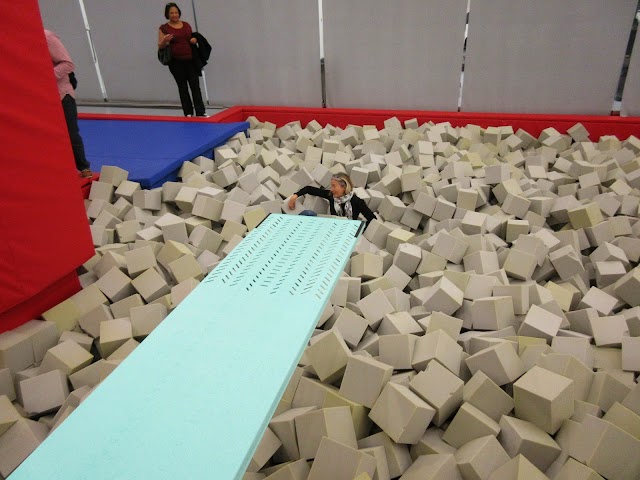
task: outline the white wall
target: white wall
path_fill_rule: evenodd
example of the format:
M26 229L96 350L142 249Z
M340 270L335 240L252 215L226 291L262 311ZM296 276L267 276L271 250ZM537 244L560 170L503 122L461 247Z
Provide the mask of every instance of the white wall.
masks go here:
M323 0L324 38L327 93L327 105L331 107L409 109L457 110L462 59L467 0L399 0L391 2L387 0Z
M322 106L321 37L324 43L327 103L329 107L438 110L453 111L458 109L467 0L188 0L179 3L184 17L214 45L211 59L205 70L209 104L218 105L261 105ZM463 111L588 114L608 114L611 109L638 0L607 2L600 0L472 0L461 106ZM157 62L157 29L164 21L164 0L39 0L45 26L57 32L73 57L80 85L77 92L80 100L103 100L102 93L80 7L84 3L108 101L179 102L177 89L168 69ZM640 115L640 47L635 47L623 100L623 113Z
M488 0L472 0L471 5L462 110L471 111L535 113L604 114L610 113L638 0L618 0L614 2L599 0Z
M319 28L317 0L201 0L196 0L195 7L200 31L213 45L212 57L206 71L210 103L226 105L245 104L259 105L322 106L320 70Z

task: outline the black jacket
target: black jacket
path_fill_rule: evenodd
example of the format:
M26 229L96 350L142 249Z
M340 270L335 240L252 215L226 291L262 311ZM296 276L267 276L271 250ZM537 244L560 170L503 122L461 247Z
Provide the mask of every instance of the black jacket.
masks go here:
M369 208L364 201L354 194L349 202L351 202L354 220L358 220L360 213L367 219L366 226L368 226L371 221L376 218L373 212ZM337 215L331 193L329 190L310 186L306 186L296 193L297 196L308 194L324 198L329 201L330 213L333 215Z
M192 38L196 38L197 44L191 44L192 52L192 60L199 72L200 77L202 70L209 60L212 49L212 47L204 36L197 32L192 32Z

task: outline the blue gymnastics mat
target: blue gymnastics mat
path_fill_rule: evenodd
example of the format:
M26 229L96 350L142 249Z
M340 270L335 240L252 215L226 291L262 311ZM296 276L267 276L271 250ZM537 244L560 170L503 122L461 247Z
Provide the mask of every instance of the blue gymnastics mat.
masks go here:
M198 286L9 477L13 480L73 480L152 479L156 480L195 479L235 480L241 479L338 280L364 226L364 222L329 218L271 214L248 235Z
M93 171L99 171L103 165L116 166L129 171L129 180L139 182L143 188L153 188L161 186L164 182L174 180L182 163L201 155L212 158L212 149L225 143L230 137L249 128L249 122L223 123L176 121L79 119L80 132L84 142L86 154Z

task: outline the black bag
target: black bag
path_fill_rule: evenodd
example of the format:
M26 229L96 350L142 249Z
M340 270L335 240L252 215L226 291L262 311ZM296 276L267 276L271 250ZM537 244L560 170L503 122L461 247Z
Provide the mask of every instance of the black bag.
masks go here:
M158 59L162 65L168 65L171 61L172 57L171 56L171 50L169 46L168 46L164 48L158 48L158 54L157 52Z
M74 72L72 72L68 75L70 83L74 90L78 89L77 88L78 82Z

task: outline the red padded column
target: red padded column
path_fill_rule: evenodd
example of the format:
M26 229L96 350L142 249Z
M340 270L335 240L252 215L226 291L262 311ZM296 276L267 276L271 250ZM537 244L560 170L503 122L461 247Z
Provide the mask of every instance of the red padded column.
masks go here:
M65 279L65 285L73 271L93 254L93 248L65 121L48 51L37 1L25 0L17 2L2 2L3 17L10 19L17 28L0 29L0 91L4 92L0 106L0 142L2 166L0 179L0 314L10 311L28 311L23 308L15 308L37 295L47 295L47 288ZM22 323L42 312L18 313L20 318L2 319L6 323ZM65 299L51 297L48 303Z

